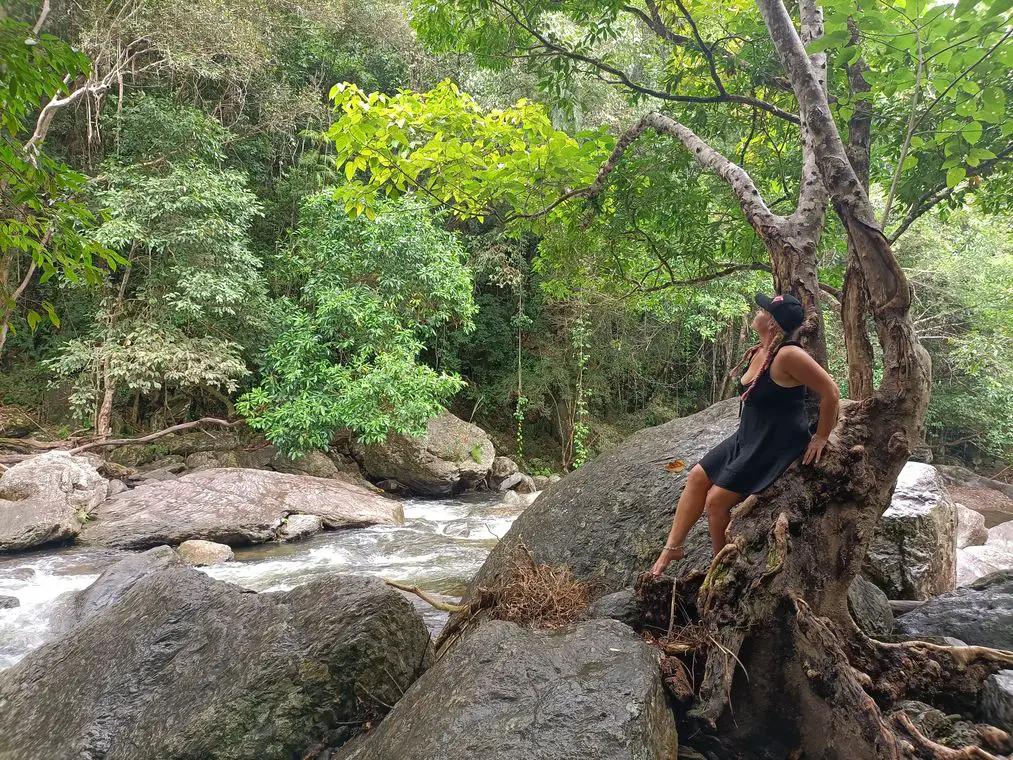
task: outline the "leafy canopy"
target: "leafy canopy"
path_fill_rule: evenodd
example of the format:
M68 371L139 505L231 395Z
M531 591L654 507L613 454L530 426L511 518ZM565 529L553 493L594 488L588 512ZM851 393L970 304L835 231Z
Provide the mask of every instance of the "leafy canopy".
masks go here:
M444 403L463 385L457 376L436 371L418 360L426 340L445 324L466 332L473 329L472 277L464 262L464 250L454 235L440 228L424 204L409 196L398 202L381 202L371 206L374 218L350 218L331 194L319 194L306 199L291 250L302 282L299 303L288 303L279 334L264 356L261 384L241 398L237 407L253 428L263 430L280 449L295 455L314 448L326 448L337 430L349 427L365 442L382 441L389 432L421 435L429 418L439 414Z

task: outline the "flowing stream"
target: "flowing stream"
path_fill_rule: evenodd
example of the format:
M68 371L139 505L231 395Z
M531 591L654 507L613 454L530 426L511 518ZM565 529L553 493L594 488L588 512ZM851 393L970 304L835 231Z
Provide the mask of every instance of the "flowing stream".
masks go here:
M492 547L504 535L524 505L505 504L498 495L478 494L443 500L405 500L405 523L401 526L382 526L321 533L305 541L283 544L266 544L236 550L236 560L204 570L210 576L257 591L287 590L328 572L364 573L418 586L436 598L456 602ZM16 555L0 559L0 596L17 596L20 607L0 610L0 668L10 667L24 655L47 641L50 614L59 596L91 585L102 571L127 553L119 551L75 547ZM448 616L413 595L409 595L432 633L437 634Z

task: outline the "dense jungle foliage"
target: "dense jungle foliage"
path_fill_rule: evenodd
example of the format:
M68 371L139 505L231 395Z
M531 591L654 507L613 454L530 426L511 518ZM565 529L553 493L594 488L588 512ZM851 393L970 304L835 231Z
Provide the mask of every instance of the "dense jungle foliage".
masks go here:
M768 257L728 190L670 138L652 134L639 140L593 200L554 201L592 182L622 133L646 110L667 110L749 169L754 181L787 212L796 196L801 148L796 125L775 111L793 112L793 98L752 3L501 0L398 0L30 2L15 0L0 15L0 285L6 294L0 336L0 396L7 430L136 434L205 415L241 415L286 451L323 447L342 428L374 441L391 431L416 432L442 405L490 430L500 450L521 457L530 472L572 468L635 431L733 395L731 371L750 342L751 293L773 289ZM914 289L916 329L933 358L934 385L926 438L937 458L1001 471L1013 464L1013 187L1013 55L1009 0L944 4L911 0L826 2L827 34L813 46L830 54L829 88L841 131L871 123L871 189ZM843 231L831 215L818 251L830 369L848 394L840 308L846 249ZM847 83L861 58L860 87Z

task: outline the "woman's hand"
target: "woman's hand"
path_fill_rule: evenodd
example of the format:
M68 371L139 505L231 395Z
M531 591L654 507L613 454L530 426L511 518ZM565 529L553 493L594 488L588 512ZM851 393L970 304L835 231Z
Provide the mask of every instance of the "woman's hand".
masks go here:
M803 457L803 464L819 463L824 449L827 443L827 438L817 434L812 437Z

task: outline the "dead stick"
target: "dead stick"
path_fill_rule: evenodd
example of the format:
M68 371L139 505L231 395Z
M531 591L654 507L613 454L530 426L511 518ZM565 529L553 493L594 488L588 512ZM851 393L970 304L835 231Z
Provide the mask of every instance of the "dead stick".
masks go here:
M91 449L117 446L134 445L146 443L168 435L206 425L217 425L225 427L233 427L242 424L243 420L229 421L216 418L203 418L196 421L182 423L143 437L130 439L118 439L103 441L96 441L71 449L69 454L77 454Z
M442 611L450 613L456 613L466 611L469 607L469 605L454 604L440 601L435 599L422 590L417 586L408 586L389 580L384 580L384 583L396 589L417 595L426 602L435 608Z

